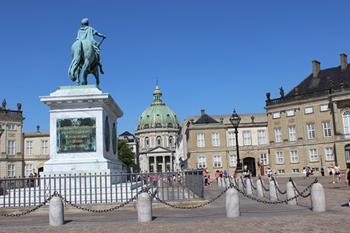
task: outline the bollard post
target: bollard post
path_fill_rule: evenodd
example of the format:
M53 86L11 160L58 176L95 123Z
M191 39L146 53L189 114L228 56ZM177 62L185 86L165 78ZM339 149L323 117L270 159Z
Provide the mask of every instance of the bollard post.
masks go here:
M289 199L295 197L296 194L292 183L290 180L289 183L288 181L286 185L287 195L287 199ZM288 203L286 204L291 205L295 205L297 204L296 197L295 199L288 201Z
M246 192L247 195L252 195L252 190L251 183L249 179L250 178L246 178L245 180Z
M233 218L238 217L240 216L240 212L239 207L240 203L238 191L234 188L231 188L227 190L225 198L226 217L229 218Z
M312 211L315 212L325 212L326 210L326 204L325 195L323 187L320 183L316 183L312 185L311 190L311 199Z
M60 226L64 224L64 208L63 203L60 197L56 196L55 196L50 200L49 207L49 224L52 226Z
M222 186L222 179L223 178L219 177L217 179L217 183L219 184L217 184L220 189Z
M262 182L259 178L256 183L257 192L257 196L260 197L264 197L264 195L262 186Z
M152 220L152 200L151 198L147 192L142 192L142 193L138 195L137 204L138 222L151 222Z
M239 190L244 191L243 183L241 178L239 178L241 177L237 178L237 181Z
M273 201L277 201L277 197L276 188L273 180L270 180L269 184L269 188L270 200Z

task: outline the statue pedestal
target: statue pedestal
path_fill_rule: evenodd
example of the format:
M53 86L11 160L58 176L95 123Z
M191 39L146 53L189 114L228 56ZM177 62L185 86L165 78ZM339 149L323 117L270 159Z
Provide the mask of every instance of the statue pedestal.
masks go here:
M123 115L122 111L113 99L108 93L104 93L94 85L89 85L85 86L69 86L61 87L57 90L49 95L40 97L40 100L50 108L50 160L44 164L44 171L40 175L59 175L99 173L116 174L125 171L123 163L118 159L117 142L117 119Z

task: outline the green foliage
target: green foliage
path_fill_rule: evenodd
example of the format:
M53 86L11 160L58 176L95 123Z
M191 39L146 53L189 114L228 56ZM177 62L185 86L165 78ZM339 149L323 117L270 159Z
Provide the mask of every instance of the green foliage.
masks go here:
M124 140L118 140L118 157L123 163L129 167L130 167L134 165L134 161L135 155L127 144Z

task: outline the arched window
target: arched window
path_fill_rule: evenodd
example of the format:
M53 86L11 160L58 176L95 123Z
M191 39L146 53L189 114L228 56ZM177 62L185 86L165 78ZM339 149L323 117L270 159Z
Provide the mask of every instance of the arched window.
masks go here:
M350 111L345 111L343 114L343 119L344 135L346 137L350 137Z
M159 136L158 135L156 139L157 145L157 146L161 146L161 137Z
M173 124L172 123L168 123L168 128L173 128Z
M162 127L161 123L156 123L155 126L157 128L162 128Z
M173 138L171 135L168 140L169 144L169 147L173 147Z
M149 138L147 137L145 137L145 146L148 147L149 147Z
M148 129L149 128L149 124L145 124L144 127L144 129Z

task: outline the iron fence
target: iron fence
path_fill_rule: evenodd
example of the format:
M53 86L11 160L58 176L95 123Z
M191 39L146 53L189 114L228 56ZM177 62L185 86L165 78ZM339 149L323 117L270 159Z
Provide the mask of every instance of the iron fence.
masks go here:
M41 203L49 196L56 192L63 196L68 201L76 205L88 204L117 203L126 202L135 196L145 186L153 192L157 192L158 198L168 201L204 198L203 188L204 190L202 171L185 171L183 172L151 173L129 173L125 174L95 173L87 173L55 175L37 177L15 178L6 178L0 179L0 208L36 206Z

